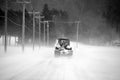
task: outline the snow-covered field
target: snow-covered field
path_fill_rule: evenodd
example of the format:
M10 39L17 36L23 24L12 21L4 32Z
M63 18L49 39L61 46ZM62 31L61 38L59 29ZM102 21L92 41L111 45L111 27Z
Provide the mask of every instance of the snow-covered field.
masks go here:
M32 47L26 47L24 53L21 51L21 47L8 47L8 52L6 53L4 53L3 47L0 47L0 80L120 80L120 48L116 47L104 47L88 46L80 44L78 48L74 49L74 55L71 57L55 57L54 54L54 49L52 48L44 48L46 47L39 48L35 48L34 52L32 49Z

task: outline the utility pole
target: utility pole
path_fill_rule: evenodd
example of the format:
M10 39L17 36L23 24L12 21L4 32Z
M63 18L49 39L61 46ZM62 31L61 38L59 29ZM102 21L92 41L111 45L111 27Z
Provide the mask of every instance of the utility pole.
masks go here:
M5 0L5 9L6 7L5 12L5 29L4 27L5 31L5 36L4 49L6 53L7 51L7 18L8 8L8 4L7 0Z
M41 18L39 13L39 47L40 49L41 37Z
M39 16L36 15L35 18L37 18L39 23L39 40L38 38L39 42L38 40L39 44L39 48L40 48L41 38L41 18L44 18L44 16L40 16L40 12L35 14L39 14L37 15Z
M47 20L47 47L49 44L49 22Z
M77 27L76 38L76 46L78 49L79 39L79 27L80 21L75 22L77 23Z
M39 39L40 40L40 35L41 36L40 34L41 30L40 21L41 17L40 16L40 12L35 12L33 9L33 12L28 12L31 14L33 14L33 50L34 50L35 38L35 18L38 18L39 20ZM39 41L39 45L40 45L40 42L41 41ZM39 16L36 16L37 15Z
M23 20L22 25L22 49L24 52L24 44L25 32L25 4L23 4L23 18L22 22Z
M46 21L43 22L44 26L43 38L44 40L43 39L44 43L44 47L46 44Z
M41 18L44 18L44 16L40 16L40 13L38 19L39 17L39 47L40 49L41 37Z
M33 9L33 50L34 50L35 38L35 11Z
M17 3L19 3L23 4L23 16L22 20L23 18L22 23L22 49L24 52L24 46L25 34L25 12L26 4L31 3L31 1L24 1L26 0L21 1L17 0Z

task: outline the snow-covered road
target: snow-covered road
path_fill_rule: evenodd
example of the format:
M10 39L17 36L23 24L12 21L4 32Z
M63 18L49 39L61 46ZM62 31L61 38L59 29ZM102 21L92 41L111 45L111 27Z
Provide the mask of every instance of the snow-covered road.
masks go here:
M29 50L23 53L14 54L10 54L9 52L5 54L0 54L0 80L120 80L120 48L107 47L83 46L79 46L79 48L75 50L74 51L74 55L71 57L54 57L54 52L52 48L42 48L37 51L33 52Z

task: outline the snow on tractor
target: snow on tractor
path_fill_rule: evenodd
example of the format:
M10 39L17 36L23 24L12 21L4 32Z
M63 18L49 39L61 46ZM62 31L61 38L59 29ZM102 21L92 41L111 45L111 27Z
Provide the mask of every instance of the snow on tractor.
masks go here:
M60 38L56 40L55 49L54 53L56 57L57 56L72 56L73 55L73 51L71 46L70 48L70 40L65 38Z

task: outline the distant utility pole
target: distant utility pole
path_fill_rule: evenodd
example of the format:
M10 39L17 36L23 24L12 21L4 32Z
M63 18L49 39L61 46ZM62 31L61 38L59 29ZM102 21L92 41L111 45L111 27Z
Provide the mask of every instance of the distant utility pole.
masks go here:
M33 9L33 12L28 12L31 14L33 14L33 49L34 51L35 38L35 18L38 18L39 20L39 46L40 44L40 39L41 33L40 35L41 31L40 21L42 17L40 17L40 12L35 12ZM36 17L36 15L37 15L37 16Z
M8 8L8 4L7 0L5 0L5 9L6 7L5 12L5 29L4 27L5 33L5 38L4 47L5 53L7 50L7 18Z
M40 49L41 37L41 18L40 13L38 19L39 17L39 47Z
M34 50L35 38L35 11L33 9L33 50Z
M46 21L43 22L44 26L43 36L44 46L46 45Z
M41 38L41 18L44 18L44 16L40 16L40 13L38 19L39 17L39 46L40 48Z
M47 20L47 47L49 44L49 22Z
M32 1L27 1L23 0L21 1L17 0L17 3L19 3L23 4L23 16L22 20L23 18L22 23L22 49L24 52L24 45L25 33L25 10L26 4L32 3L30 2Z
M76 46L78 49L79 39L79 27L80 21L77 21L77 27L76 38Z
M36 12L36 14L35 19L36 17L39 21L39 47L40 49L41 37L41 18L44 18L44 16L40 16L40 12Z

